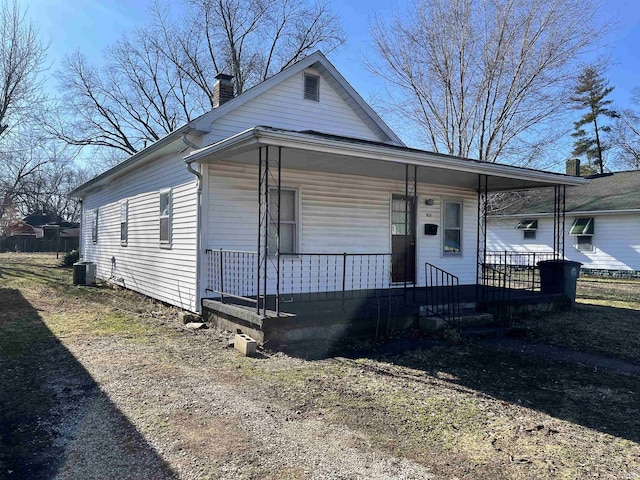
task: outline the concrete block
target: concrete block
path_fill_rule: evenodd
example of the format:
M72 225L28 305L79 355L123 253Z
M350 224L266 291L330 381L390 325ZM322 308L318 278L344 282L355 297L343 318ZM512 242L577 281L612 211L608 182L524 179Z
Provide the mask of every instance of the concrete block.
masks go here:
M186 324L184 325L191 323L198 323L200 319L199 320L198 316L192 313L183 311L179 311L181 312L178 312L178 319L179 323Z
M208 328L206 324L207 323L195 322L189 322L184 325L186 329L195 330L206 329Z
M257 347L257 342L247 335L241 333L235 335L234 348L242 354L242 355L251 357L256 355Z

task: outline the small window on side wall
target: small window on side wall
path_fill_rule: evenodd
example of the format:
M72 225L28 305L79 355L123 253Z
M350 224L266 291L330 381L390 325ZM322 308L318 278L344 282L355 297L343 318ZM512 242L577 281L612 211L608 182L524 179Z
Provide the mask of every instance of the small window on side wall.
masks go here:
M99 210L96 208L93 213L92 224L92 241L95 245L98 241L98 226L99 214Z
M126 246L128 242L128 201L125 201L120 204L120 240L122 246Z
M462 255L462 215L463 211L462 206L462 202L458 201L443 201L443 255Z
M582 252L591 252L594 250L593 241L595 230L595 225L594 218L576 218L573 223L570 229L569 235L576 237L576 243L575 245L576 249Z
M523 239L528 240L535 240L536 238L536 230L523 230Z
M172 231L172 193L171 189L160 191L159 206L159 220L160 246L168 249L171 245Z

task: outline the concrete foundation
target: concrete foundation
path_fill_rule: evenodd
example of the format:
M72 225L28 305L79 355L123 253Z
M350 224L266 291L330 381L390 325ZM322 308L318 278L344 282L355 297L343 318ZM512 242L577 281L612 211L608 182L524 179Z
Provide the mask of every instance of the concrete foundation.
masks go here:
M334 295L319 294L315 297L308 295L282 303L282 311L279 315L268 309L266 315L258 314L254 305L247 301L231 300L227 303L212 299L203 299L203 316L205 320L222 329L247 335L266 348L297 354L301 352L305 356L328 356L346 339L375 339L416 329L428 332L436 332L453 327L443 319L426 315L423 290L415 292L394 291L372 297L359 296L353 291L348 298ZM460 327L471 327L492 324L494 317L504 312L505 302L486 302L480 306L482 314L476 312L475 294L477 290L473 284L461 288L460 302L461 312ZM511 315L533 311L548 311L567 307L563 295L544 295L534 292L514 291L510 304Z

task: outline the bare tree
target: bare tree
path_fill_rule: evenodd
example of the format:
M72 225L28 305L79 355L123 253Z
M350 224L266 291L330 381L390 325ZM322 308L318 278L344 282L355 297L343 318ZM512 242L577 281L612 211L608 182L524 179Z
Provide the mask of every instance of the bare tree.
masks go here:
M21 10L16 2L10 3L5 0L1 0L0 7L0 138L41 99L41 84L39 76L43 69L46 58L46 47L41 43L37 28L27 19L25 11Z
M640 170L640 112L631 108L620 111L620 116L613 125L611 139L612 144L618 151L620 163L634 170ZM640 107L640 87L634 87L632 94L632 102L635 106Z
M63 93L57 121L50 123L50 132L70 145L111 147L130 155L165 135L192 118L192 111L185 108L185 90L176 88L175 70L165 57L150 44L142 41L145 37L139 32L132 41L124 37L108 51L106 65L100 69L91 66L85 57L78 52L66 58L60 76Z
M75 202L67 197L68 191L87 176L74 163L77 152L62 144L46 137L36 129L21 131L6 143L0 154L0 163L3 167L0 171L0 219L4 217L8 210L14 209L23 216L37 209L43 209L56 213L65 218L76 213Z
M404 16L397 16L388 23L378 18L372 23L372 34L379 59L367 62L370 69L389 83L396 94L393 98L395 107L400 109L419 126L427 146L435 151L492 162L499 160L521 163L542 151L550 137L548 129L541 133L545 123L566 109L573 71L571 67L577 57L595 44L603 30L594 27L597 13L597 0L416 0Z
M326 3L309 4L302 0L186 0L188 9L180 19L173 17L168 7L159 3L153 6L150 23L121 39L107 51L105 66L99 69L90 65L86 58L79 53L68 57L60 74L62 94L58 119L48 127L56 136L73 145L107 147L132 154L213 107L213 78L218 71L233 74L237 94L278 72L320 47L330 51L343 43L344 36L339 20L330 12Z

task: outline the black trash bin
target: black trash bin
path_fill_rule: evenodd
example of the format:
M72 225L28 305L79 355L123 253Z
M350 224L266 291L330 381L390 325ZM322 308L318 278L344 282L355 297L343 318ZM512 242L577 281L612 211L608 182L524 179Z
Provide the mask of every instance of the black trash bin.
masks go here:
M579 262L564 260L548 260L539 262L538 264L540 275L541 292L547 294L563 294L568 298L571 303L575 303L577 283L580 269L582 264Z

